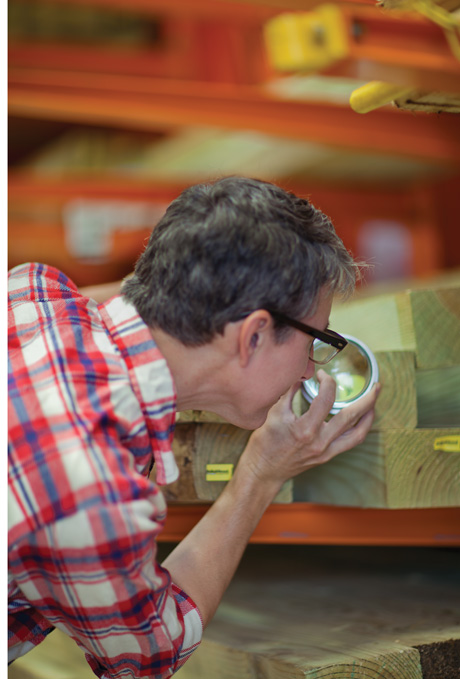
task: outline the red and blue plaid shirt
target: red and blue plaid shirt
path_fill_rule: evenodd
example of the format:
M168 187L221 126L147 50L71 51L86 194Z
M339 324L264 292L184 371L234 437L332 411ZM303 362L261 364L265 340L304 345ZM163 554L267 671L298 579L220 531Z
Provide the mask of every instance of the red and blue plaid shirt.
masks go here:
M21 655L41 641L56 626L72 637L85 651L92 670L100 677L165 677L175 673L202 639L202 622L194 602L172 582L169 573L156 562L156 539L165 521L166 507L160 488L147 477L154 457L157 483L164 484L176 480L178 473L171 447L175 418L175 389L170 372L149 331L131 304L118 295L101 306L80 294L73 282L55 268L29 263L11 270L9 283L9 660Z

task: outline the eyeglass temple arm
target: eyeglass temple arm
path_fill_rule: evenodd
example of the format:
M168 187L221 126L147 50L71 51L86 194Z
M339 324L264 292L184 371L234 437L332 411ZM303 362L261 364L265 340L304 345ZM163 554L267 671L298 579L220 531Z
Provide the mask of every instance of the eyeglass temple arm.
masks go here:
M296 320L286 316L279 312L274 312L267 309L272 316L276 319L278 319L282 322L329 344L340 350L344 349L348 344L347 340L337 333L333 331L320 331Z

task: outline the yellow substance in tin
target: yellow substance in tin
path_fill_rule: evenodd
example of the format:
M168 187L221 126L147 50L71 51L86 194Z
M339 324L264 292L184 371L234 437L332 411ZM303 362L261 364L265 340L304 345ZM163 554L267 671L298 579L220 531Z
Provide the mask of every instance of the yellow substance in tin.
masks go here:
M333 375L337 385L336 392L336 401L349 401L357 397L364 389L366 384L366 380L362 375L343 372L340 372Z

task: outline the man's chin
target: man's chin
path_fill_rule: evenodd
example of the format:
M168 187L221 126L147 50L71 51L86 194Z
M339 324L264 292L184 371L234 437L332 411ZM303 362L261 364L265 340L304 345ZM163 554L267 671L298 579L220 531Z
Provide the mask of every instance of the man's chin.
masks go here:
M225 412L214 410L210 411L222 418L227 422L242 429L251 430L251 431L257 429L263 425L267 418L270 407L261 410L256 413L240 412L235 412L233 409L232 412Z
M262 426L265 422L268 414L268 410L262 413L252 414L251 416L247 413L236 416L232 419L231 423L240 428L248 430L253 430L257 429Z

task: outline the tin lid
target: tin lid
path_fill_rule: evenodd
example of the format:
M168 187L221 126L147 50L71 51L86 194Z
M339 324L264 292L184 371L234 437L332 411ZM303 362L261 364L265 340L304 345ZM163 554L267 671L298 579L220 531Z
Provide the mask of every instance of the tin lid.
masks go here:
M367 394L378 380L379 373L377 362L371 351L361 340L349 335L342 335L348 340L348 344L337 356L324 366L316 366L316 369L322 369L336 380L336 399L330 412L335 414L345 407L350 405ZM315 372L313 377L303 382L301 389L302 394L309 404L318 395L319 385Z

